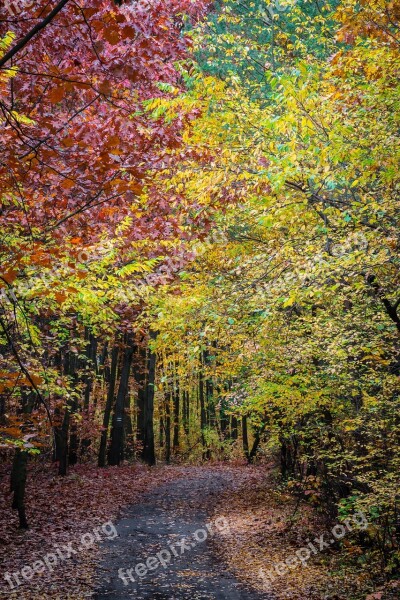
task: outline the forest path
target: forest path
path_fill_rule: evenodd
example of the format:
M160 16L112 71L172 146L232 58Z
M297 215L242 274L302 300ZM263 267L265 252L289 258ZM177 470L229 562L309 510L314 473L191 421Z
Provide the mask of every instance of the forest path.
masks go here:
M103 558L98 576L99 586L94 600L160 599L205 600L272 600L270 596L262 595L244 585L226 570L225 566L218 558L217 545L223 542L223 530L229 523L229 506L226 515L211 516L217 499L233 485L233 472L206 468L188 467L182 478L162 485L144 496L140 502L127 510L116 526L118 537L103 546ZM150 569L136 566L147 561ZM222 537L213 534L222 529Z

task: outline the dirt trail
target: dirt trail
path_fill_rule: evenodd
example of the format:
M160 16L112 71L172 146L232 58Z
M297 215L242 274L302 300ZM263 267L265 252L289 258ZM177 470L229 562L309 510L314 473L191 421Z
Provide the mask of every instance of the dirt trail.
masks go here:
M98 576L98 588L94 600L160 599L209 600L272 600L271 596L262 595L240 583L218 559L216 548L221 539L213 533L227 526L229 515L220 515L217 521L211 516L217 497L234 485L232 473L207 469L189 468L181 479L162 485L153 492L144 496L140 503L130 508L117 525L118 537L103 546L104 556ZM149 560L148 565L151 569L138 565ZM161 558L165 566L160 563Z

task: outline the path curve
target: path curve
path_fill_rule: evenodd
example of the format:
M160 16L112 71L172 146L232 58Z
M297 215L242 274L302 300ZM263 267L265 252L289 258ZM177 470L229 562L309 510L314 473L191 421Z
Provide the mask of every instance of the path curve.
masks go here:
M230 573L219 559L215 550L220 538L215 536L217 529L223 529L230 516L220 515L219 521L210 516L217 497L232 486L232 472L225 473L209 469L188 468L188 472L181 478L162 485L154 491L143 496L140 503L131 507L117 525L118 537L103 546L103 559L98 577L99 584L94 600L126 600L130 598L160 600L272 600L271 596L264 595L243 585ZM144 566L147 560L150 568ZM161 558L166 566L160 563Z

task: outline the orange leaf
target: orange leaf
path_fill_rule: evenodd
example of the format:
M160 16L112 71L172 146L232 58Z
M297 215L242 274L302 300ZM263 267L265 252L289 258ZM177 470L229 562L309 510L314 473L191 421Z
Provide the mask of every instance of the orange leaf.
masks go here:
M65 293L61 292L56 292L55 294L55 298L58 303L61 304L66 300L67 296Z
M94 8L85 8L81 10L84 12L86 18L89 18L94 16L98 11L98 9Z
M142 194L143 190L143 185L142 185L138 182L131 182L129 186L130 190L137 195L138 195Z
M60 86L55 88L54 88L50 91L49 95L49 99L52 103L56 103L60 102L63 98L65 93L65 88Z
M61 185L64 189L71 189L75 184L75 182L73 180L69 179L65 179Z
M35 375L30 375L30 378L32 382L36 385L38 385L42 384L44 380L43 379L42 377Z
M102 94L106 95L110 95L111 91L112 91L110 83L107 81L103 81L105 82L100 83L98 87L99 90Z
M64 138L63 138L62 142L61 142L64 147L69 148L73 146L75 142L73 138L68 136Z
M118 44L120 37L119 32L116 28L112 28L108 27L109 28L105 29L103 34L105 39L111 44L114 45Z
M13 283L17 276L17 271L13 269L11 269L9 270L3 274L1 274L1 277L9 284Z

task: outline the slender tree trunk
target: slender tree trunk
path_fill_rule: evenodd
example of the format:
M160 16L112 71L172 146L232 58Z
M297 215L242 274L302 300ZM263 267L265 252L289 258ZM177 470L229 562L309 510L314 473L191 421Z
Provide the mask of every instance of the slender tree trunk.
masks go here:
M288 463L288 458L287 445L284 439L282 437L281 442L280 455L281 471L281 475L284 480L287 476L288 466L287 461Z
M133 435L133 430L131 412L131 395L128 390L128 392L126 395L125 403L124 422L124 442L125 456L127 459L133 457L133 442L134 444Z
M133 371L135 380L137 385L137 413L136 436L136 441L142 444L140 452L142 455L144 438L145 434L144 429L144 415L146 391L146 383L147 375L146 377L147 361L147 349L141 344L136 348Z
M170 393L168 392L165 397L165 459L168 465L170 463L171 455L171 421L170 398Z
M99 371L103 370L104 368L105 362L107 358L108 354L108 342L106 342L103 347L103 349L99 357Z
M76 460L75 445L71 451L68 438L70 434L70 413L76 406L76 400L67 400L63 414L61 408L56 407L55 414L57 422L54 426L54 447L53 456L55 461L58 462L58 474L61 476L66 476L69 464L75 464ZM69 350L65 355L64 360L64 370L65 374L75 376L75 367L77 359ZM77 442L77 437L72 430L71 435L70 444Z
M126 346L124 354L120 380L115 406L111 434L111 441L108 456L108 463L111 465L119 465L123 458L124 426L125 399L128 391L129 379L132 363L134 349L130 335L126 341Z
M11 477L11 490L13 493L13 499L12 508L18 511L19 519L19 529L28 529L29 527L26 515L25 504L25 493L27 474L28 452L19 449L16 449L13 462Z
M248 459L249 463L253 462L258 450L262 435L266 429L267 423L265 423L257 430L253 443L252 448L248 456Z
M249 460L249 448L248 433L247 422L247 418L246 416L242 416L242 433L243 449L246 459Z
M29 529L25 508L25 494L27 475L27 468L29 456L27 451L18 448L15 451L12 468L10 483L13 496L12 508L18 511L20 529ZM31 390L23 389L21 396L22 412L29 417L35 405L36 399L36 394Z
M105 375L106 381L108 380L109 385L103 419L103 429L101 435L98 462L98 467L105 467L106 463L107 440L108 436L108 431L111 412L114 401L116 383L119 351L118 346L114 346L111 355L111 366L109 370Z
M203 460L207 459L206 446L205 434L204 432L207 425L207 420L205 404L204 389L204 381L202 369L200 369L199 376L199 390L200 412L200 418L201 438L203 449Z
M180 391L178 375L176 369L174 369L173 393L174 419L174 423L173 446L174 450L179 449L179 440L180 418Z
M185 434L188 438L190 432L189 427L189 417L190 419L189 410L190 403L189 396L189 390L184 390L183 395L183 426Z
M55 442L55 455L58 462L58 474L61 476L66 476L67 474L69 462L68 449L68 440L70 420L70 407L67 405L65 409L61 426L56 427L54 428Z
M144 436L142 457L145 462L150 465L154 465L156 461L155 458L154 433L154 404L155 382L156 356L154 352L149 348L148 355L147 381L144 411ZM156 332L150 332L150 339L153 340L156 338Z
M161 406L160 408L159 428L159 447L162 448L164 447L164 440L165 426L164 413L161 414Z
M211 379L206 379L206 396L207 402L206 400L207 414L207 422L210 427L216 427L216 415L214 401L214 393L213 384Z
M226 410L225 400L221 400L220 417L221 438L225 439L230 436L229 425L229 417Z
M90 408L90 399L93 389L93 383L97 373L97 348L98 344L97 340L93 334L86 330L85 336L88 342L86 350L86 360L85 369L86 373L84 379L85 386L84 401L84 411L87 419ZM86 438L82 439L81 448L81 453L84 454L86 453L91 444L90 438Z
M233 415L231 418L230 436L232 440L237 440L238 438L238 421L237 417Z
M79 440L76 422L73 421L70 427L69 439L69 443L63 444L62 440L58 441L65 449L68 445L68 465L76 465L78 458ZM78 386L79 378L78 371L80 367L80 360L76 354L68 350L65 357L64 368L65 373L67 374L72 378L74 387ZM78 410L78 403L75 398L69 402L69 411L73 416ZM57 432L55 437L57 440ZM59 456L56 460L60 460Z

